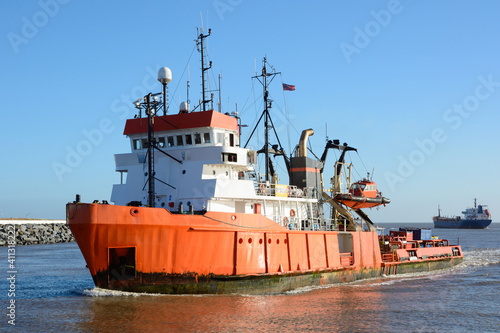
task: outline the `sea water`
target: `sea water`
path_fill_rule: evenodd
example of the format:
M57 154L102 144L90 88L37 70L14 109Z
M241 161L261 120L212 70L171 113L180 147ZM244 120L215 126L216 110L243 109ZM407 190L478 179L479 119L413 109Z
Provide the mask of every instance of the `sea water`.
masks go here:
M286 332L478 332L500 332L500 224L494 222L487 230L460 230L434 229L433 233L461 245L465 255L464 263L454 268L422 274L413 274L360 281L354 283L301 289L279 295L265 296L228 295L190 296L156 295L118 292L95 288L76 243L46 245L16 246L14 262L6 247L0 249L0 270L4 282L0 284L0 302L3 314L0 318L0 331L41 332ZM413 224L405 226L432 227L428 224ZM385 224L389 228L397 225Z

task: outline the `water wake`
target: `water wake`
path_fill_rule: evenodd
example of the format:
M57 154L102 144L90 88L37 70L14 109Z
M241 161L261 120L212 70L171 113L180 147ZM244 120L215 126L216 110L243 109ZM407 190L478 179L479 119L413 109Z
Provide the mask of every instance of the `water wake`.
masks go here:
M500 264L500 248L492 249L494 248L482 249L479 248L465 251L464 252L464 261L463 265L466 267L478 267L492 265Z
M87 289L83 290L82 293L84 296L97 297L120 297L127 296L136 297L147 294L145 294L130 292L111 290L103 289L99 288L95 287L97 288Z
M91 289L87 289L80 291L80 294L84 296L95 297L142 297L140 296L156 297L160 296L165 297L200 297L213 296L215 295L191 294L176 294L172 295L170 294L150 293L130 292L115 290L110 290L96 287Z

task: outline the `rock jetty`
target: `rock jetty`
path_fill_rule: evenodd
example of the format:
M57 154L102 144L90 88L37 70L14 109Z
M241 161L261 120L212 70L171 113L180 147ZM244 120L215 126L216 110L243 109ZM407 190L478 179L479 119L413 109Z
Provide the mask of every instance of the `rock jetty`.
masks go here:
M16 245L50 244L59 243L71 242L75 241L74 237L64 220L0 220L0 246L4 246L8 245L8 236L12 234L12 225L15 229L15 233Z

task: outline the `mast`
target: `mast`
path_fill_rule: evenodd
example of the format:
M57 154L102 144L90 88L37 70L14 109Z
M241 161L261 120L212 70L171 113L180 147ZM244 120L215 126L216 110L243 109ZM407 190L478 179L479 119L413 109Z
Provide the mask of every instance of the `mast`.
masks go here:
M189 63L188 65L188 69L187 67L188 72L187 89L187 98L186 102L187 102L189 106L190 102L189 96L190 84L190 76Z
M270 116L269 109L272 108L272 104L273 100L269 98L268 86L272 81L277 74L282 74L279 72L275 72L274 68L272 71L268 73L267 68L268 63L265 56L263 60L262 74L257 76L252 77L259 80L263 87L264 105L264 110L261 116L254 129L249 137L245 146L246 147L260 122L264 117L265 137L265 141L263 149L262 149L257 152L261 153L263 152L265 156L265 181L268 182L270 178L270 172L272 168L270 164L269 134L270 126L274 130L280 149L278 150L272 148L272 153L276 155L281 155L285 156L284 152L275 129L274 128L271 117Z
M211 32L211 29L209 29L208 34L204 35L203 32L203 28L202 28L197 40L197 46L199 46L198 50L201 54L202 84L202 111L206 111L207 109L205 104L210 102L210 99L206 99L206 82L207 84L206 71L209 70L212 66L212 62L210 61L208 67L205 67L205 56L204 52L205 48L204 43L204 39L209 36L210 36Z
M154 132L153 125L153 111L151 105L151 101L152 93L145 96L146 104L146 113L148 117L148 170L148 207L155 207L155 190L154 183L155 185L154 176L154 144L153 139L154 141L153 130Z
M263 63L262 76L264 81L263 86L264 93L265 117L264 123L265 129L265 144L264 148L265 160L265 177L266 182L269 181L269 111L268 111L270 107L268 97L269 92L268 91L267 75L266 62L266 58L264 57Z
M218 83L219 88L218 91L219 96L218 109L219 112L222 112L221 103L221 82L222 74L219 74L218 79L219 82Z

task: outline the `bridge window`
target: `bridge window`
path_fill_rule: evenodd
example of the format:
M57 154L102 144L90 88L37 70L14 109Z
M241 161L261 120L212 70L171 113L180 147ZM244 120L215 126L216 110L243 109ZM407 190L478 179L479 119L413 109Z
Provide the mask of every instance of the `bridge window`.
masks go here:
M187 134L189 135L185 135L185 141L186 145L192 145L192 138L191 134Z
M176 140L177 138L176 142L177 140L177 146L183 146L183 136L181 135L177 135Z
M222 133L217 133L217 143L223 144L224 140L224 134Z
M194 135L194 140L195 144L199 144L203 143L201 141L201 134L197 133L195 134Z
M229 145L232 147L234 147L234 134L229 134Z
M173 147L175 145L174 142L174 137L172 136L168 136L167 139L168 147Z
M142 139L142 147L143 149L147 149L149 147L148 140L146 139Z
M157 143L157 147L160 148L164 148L165 146L165 137L159 137Z
M352 190L356 190L363 191L365 189L366 185L364 184L360 184L354 183L356 184L352 184L351 189Z
M203 133L204 142L208 144L211 142L210 137L210 133Z
M133 149L136 150L140 150L141 148L141 143L139 139L134 139L133 142Z

